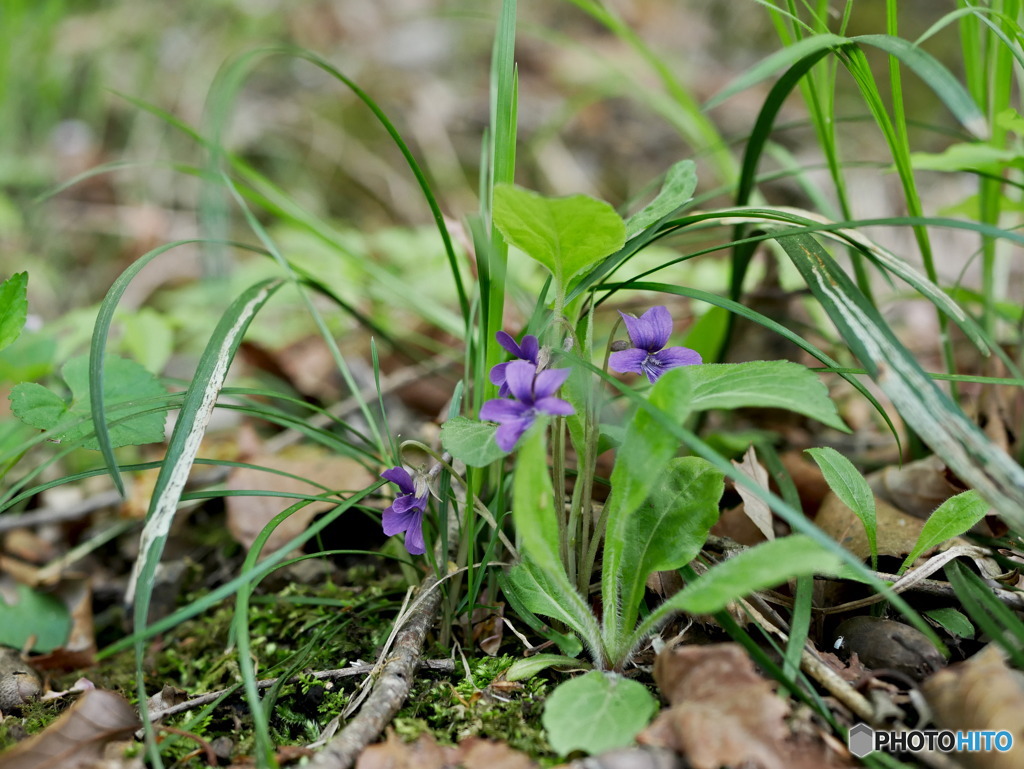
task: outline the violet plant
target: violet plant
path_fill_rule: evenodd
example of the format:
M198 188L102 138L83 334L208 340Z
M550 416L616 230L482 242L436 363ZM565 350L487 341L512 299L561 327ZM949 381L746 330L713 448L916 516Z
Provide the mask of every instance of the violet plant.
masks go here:
M535 322L519 342L504 329L483 340L488 364L462 407L471 414L452 416L441 428L442 455L434 456L468 492L466 510L474 509L499 533L510 506L515 544L506 542L512 564L501 572L500 587L518 615L559 646L560 654L537 655L516 664L508 676L526 676L550 664L592 665L605 680L619 680L606 696L631 699L638 714L653 712L653 700L642 686L621 677L639 646L678 612L713 613L749 593L795 577L838 570L836 551L801 533L765 543L713 568L659 605L644 611L646 580L652 572L682 569L699 556L717 516L724 485L724 470L706 457L686 455L687 422L701 410L753 406L786 407L845 431L824 385L813 371L787 360L708 365L697 351L671 344L673 322L667 306L653 305L638 317L601 311L585 283L648 233L626 222L607 204L588 197L548 198L509 184L494 189L493 224L505 240L551 273L550 291L533 312ZM384 476L398 484L400 494L384 516L388 533L404 527L409 552L420 546L416 524L429 496L395 469ZM688 201L693 186L674 183L637 216L652 227ZM609 500L602 506L593 501L598 453L617 443ZM587 698L587 676L562 683L569 697ZM628 407L626 428L608 422L614 400ZM627 339L614 339L620 322L624 322ZM683 162L684 176L695 182L691 164ZM574 659L586 648L590 663Z

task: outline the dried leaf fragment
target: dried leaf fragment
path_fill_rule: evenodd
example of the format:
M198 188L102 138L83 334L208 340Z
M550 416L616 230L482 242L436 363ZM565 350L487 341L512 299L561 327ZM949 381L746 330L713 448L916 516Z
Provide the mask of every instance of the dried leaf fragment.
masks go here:
M105 745L114 741L130 739L140 724L135 710L121 695L109 690L94 689L85 692L69 710L46 729L14 747L0 759L0 769L84 769L103 757Z
M791 735L786 722L790 709L786 701L777 697L770 683L758 674L746 653L738 644L727 643L710 646L686 646L662 650L655 663L655 681L671 704L638 739L641 743L675 749L696 769L718 769L723 766L741 766L760 769L818 769L851 765L820 743Z
M1020 745L1024 745L1024 682L1020 673L1008 668L997 645L991 644L967 661L952 666L935 674L923 684L922 689L940 728L961 731L977 730L998 732L1007 731L1012 735L1014 748L1004 753L996 751L957 754L957 760L974 769L1015 769L1020 766Z
M744 512L769 541L775 538L772 522L772 513L767 503L744 485L736 484L736 490L744 502ZM755 482L757 486L765 491L770 491L769 484L769 476L767 470L758 462L753 444L746 451L742 462L731 461L734 467Z

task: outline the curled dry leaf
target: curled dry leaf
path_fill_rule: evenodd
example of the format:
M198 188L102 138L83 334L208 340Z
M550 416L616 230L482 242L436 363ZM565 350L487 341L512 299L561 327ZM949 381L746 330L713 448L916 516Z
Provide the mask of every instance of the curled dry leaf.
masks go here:
M752 663L740 645L728 643L709 646L687 646L664 649L655 662L655 681L671 705L637 738L641 743L674 749L680 753L694 769L718 769L723 766L741 766L760 769L820 769L853 765L818 741L791 734L786 719L790 711L788 703L776 695L770 683L756 672Z
M745 486L738 483L734 485L744 504L743 508L746 515L755 525L768 541L775 539L772 512L766 502ZM769 476L767 470L758 462L753 444L746 451L742 462L731 461L734 467L755 482L757 486L765 491L769 491Z
M277 455L261 454L245 459L250 463L300 477L298 478L250 468L237 468L232 470L226 486L232 490L252 490L314 495L324 493L322 489L303 479L318 483L331 490L351 490L364 488L377 479L355 460L330 454L315 448L301 447ZM227 523L232 536L246 548L250 547L265 526L295 500L271 496L231 496L226 499ZM263 548L263 555L269 555L289 540L304 531L316 515L333 507L337 503L326 501L312 503L293 514L276 528Z
M110 742L129 739L141 725L134 708L120 694L107 690L94 689L85 692L69 710L42 732L15 746L0 759L1 769L84 769L91 766L104 756L104 748Z
M926 518L946 499L964 490L960 484L954 485L944 462L938 457L933 455L901 466L889 466L868 475L867 480L877 498L897 507L902 511L919 518Z
M978 730L999 732L1008 730L1013 738L1013 749L1004 753L995 751L957 754L957 760L974 769L1018 769L1021 765L1021 747L1024 743L1024 681L1020 672L1008 668L997 645L991 644L967 661L938 672L923 684L922 689L940 728L956 731Z

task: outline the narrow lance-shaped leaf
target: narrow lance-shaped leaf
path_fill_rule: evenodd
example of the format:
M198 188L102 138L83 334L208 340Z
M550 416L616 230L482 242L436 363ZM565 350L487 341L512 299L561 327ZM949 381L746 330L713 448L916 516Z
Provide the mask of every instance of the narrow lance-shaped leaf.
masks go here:
M675 612L682 611L694 614L709 614L722 610L731 602L757 591L777 585L795 577L817 574L837 574L842 559L805 535L791 535L752 548L713 567L659 607L644 621L634 638L639 642Z
M925 551L950 539L966 533L986 515L989 509L988 503L972 489L947 499L930 515L923 528L914 547L900 567L901 575Z
M506 240L546 267L563 290L573 277L622 246L625 241L625 223L608 203L582 195L560 198L549 198L512 185L495 185L493 208L494 223Z
M853 511L861 521L866 532L872 560L872 566L877 569L877 541L876 508L874 495L865 478L847 458L834 449L827 447L806 449L819 466L830 488L840 501Z
M640 408L628 426L623 444L617 452L615 465L611 475L612 494L609 499L602 574L602 594L606 608L604 619L606 642L613 647L620 645L621 616L610 607L617 607L625 567L625 552L629 526L628 519L650 494L664 468L678 450L678 441L670 427ZM666 413L673 422L681 422L689 412L690 388L685 373L693 367L682 367L667 371L655 384L649 395L649 402Z
M555 498L547 458L546 432L542 423L530 429L521 441L518 451L513 481L512 515L516 530L522 542L522 549L528 558L548 574L565 573L560 556L559 537L555 506Z
M553 576L547 574L525 556L524 560L510 568L501 578L502 591L512 606L521 614L524 608L529 614L551 618L571 629L587 648L596 663L603 664L605 657L597 620L586 603L569 581L564 571ZM580 645L558 634L549 631L544 633L558 644L563 653L571 655L579 653Z
M672 459L658 480L658 484L643 504L627 518L623 533L622 563L628 565L621 579L621 594L618 598L625 633L633 629L645 591L647 576L656 571L666 571L680 568L697 556L706 541L710 529L718 519L718 503L724 489L724 475L706 460L696 457Z
M1006 522L1024 532L1024 470L988 438L932 380L891 332L886 323L824 249L810 235L785 235L777 239L799 270L810 289L829 316L853 352L897 408L905 421L963 481L983 495L996 509Z

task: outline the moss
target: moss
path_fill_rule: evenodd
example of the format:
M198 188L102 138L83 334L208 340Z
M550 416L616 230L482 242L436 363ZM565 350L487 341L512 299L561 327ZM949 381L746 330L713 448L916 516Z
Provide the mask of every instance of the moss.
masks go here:
M396 733L409 741L428 731L441 743L452 745L469 736L500 740L537 758L555 758L539 724L544 699L550 687L549 681L539 676L517 685L506 683L500 675L515 661L509 656L469 660L470 675L453 684L450 680L422 680L414 686L406 706L400 711L394 722Z

